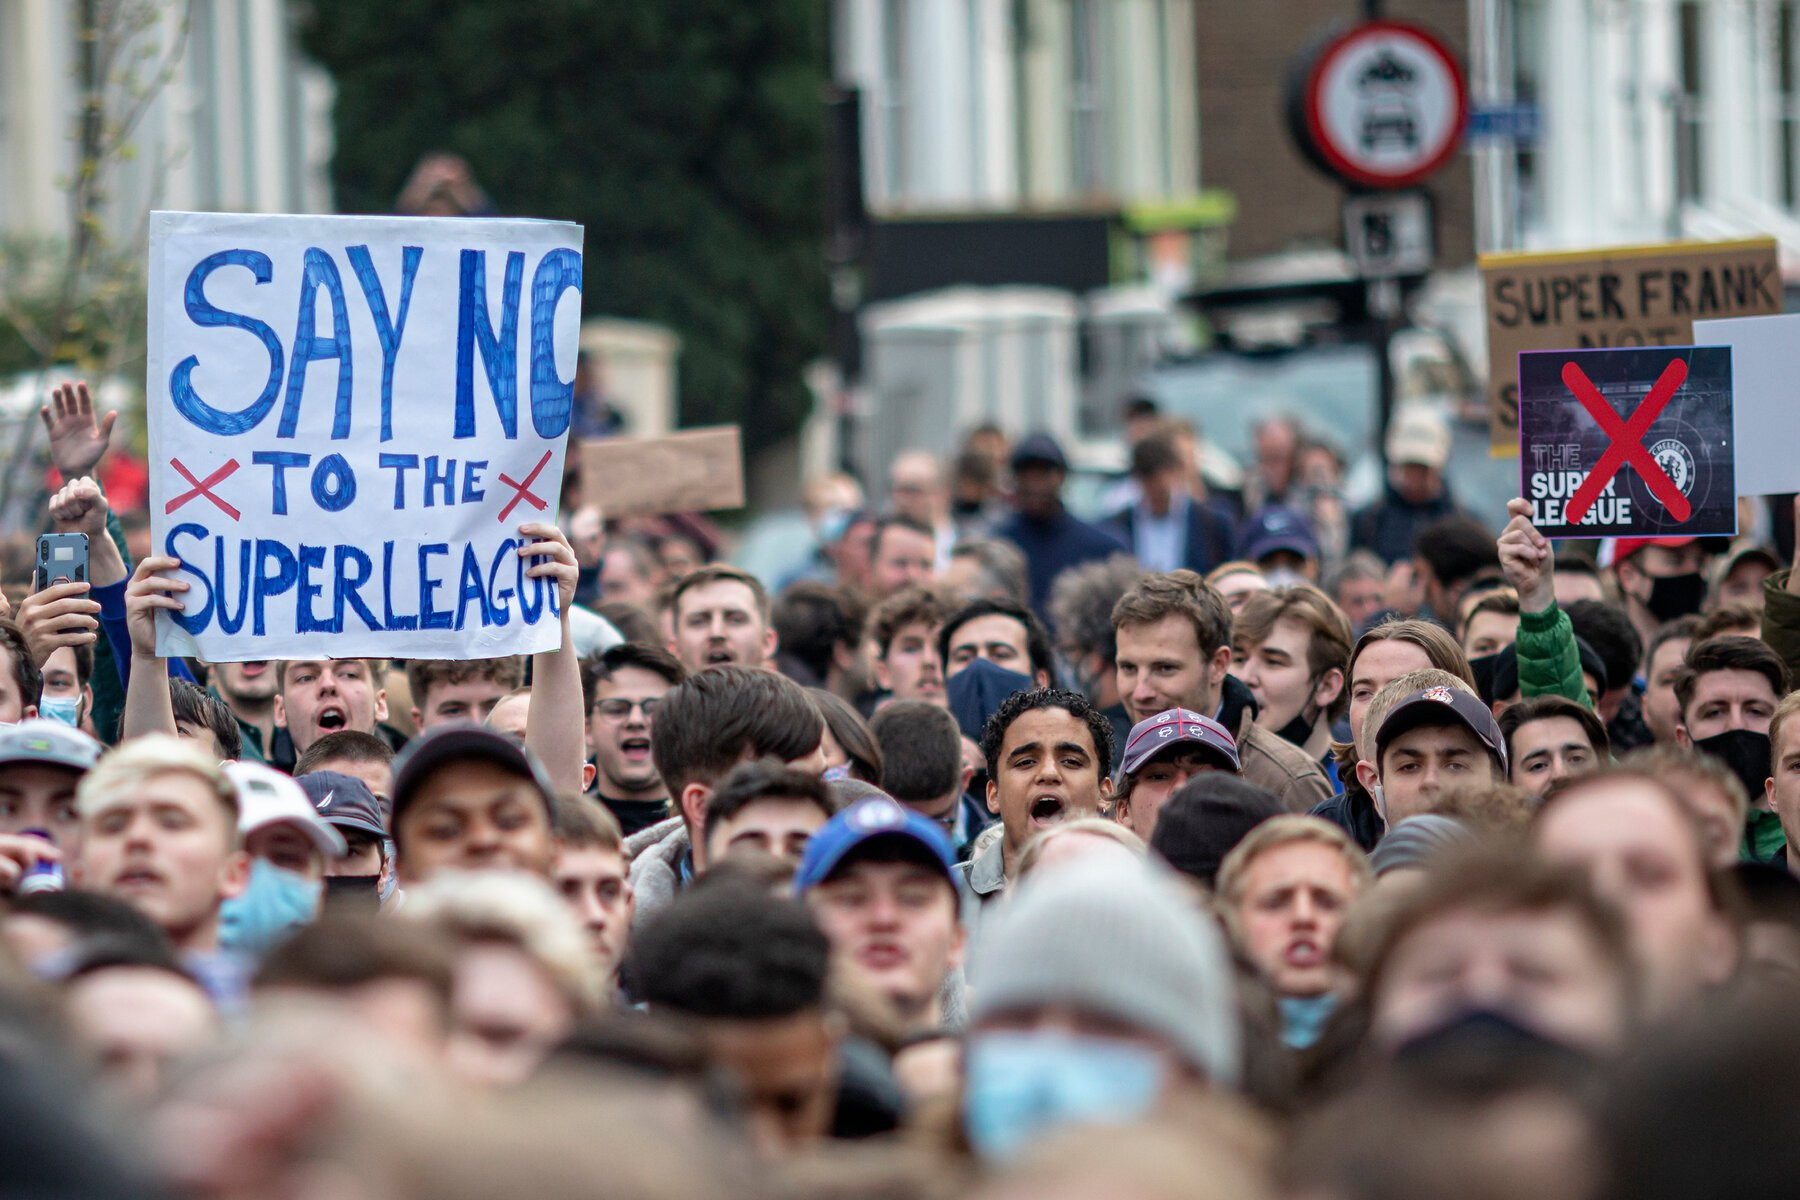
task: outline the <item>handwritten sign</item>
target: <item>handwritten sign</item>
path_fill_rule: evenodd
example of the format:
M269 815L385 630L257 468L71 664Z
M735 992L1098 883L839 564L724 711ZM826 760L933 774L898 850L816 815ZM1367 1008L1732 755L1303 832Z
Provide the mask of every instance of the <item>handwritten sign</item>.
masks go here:
M1549 538L1700 536L1728 535L1736 532L1732 407L1732 354L1725 346L1529 352L1519 355L1521 494L1531 502L1533 523Z
M584 496L608 518L630 515L693 512L741 508L745 501L739 426L734 425L682 431L662 437L583 440L581 444Z
M484 658L549 649L559 640L557 600L548 580L526 578L518 527L527 521L554 522L572 405L582 280L582 229L572 224L532 221L153 213L150 222L148 365L147 383L153 543L178 558L189 586L182 615L159 614L158 653L228 661L298 656Z
M1488 333L1491 448L1495 457L1517 454L1519 394L1514 371L1521 351L1689 345L1694 341L1693 323L1700 319L1763 315L1782 312L1782 286L1774 238L1732 242L1664 244L1567 253L1483 255L1480 259Z

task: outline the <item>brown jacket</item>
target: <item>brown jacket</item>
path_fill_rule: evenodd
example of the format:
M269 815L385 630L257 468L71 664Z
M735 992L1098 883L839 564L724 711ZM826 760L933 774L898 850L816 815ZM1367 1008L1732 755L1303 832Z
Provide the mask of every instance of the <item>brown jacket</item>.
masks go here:
M1305 813L1333 794L1329 781L1321 765L1300 748L1255 723L1253 713L1247 709L1241 715L1236 735L1244 779L1272 793L1288 812Z

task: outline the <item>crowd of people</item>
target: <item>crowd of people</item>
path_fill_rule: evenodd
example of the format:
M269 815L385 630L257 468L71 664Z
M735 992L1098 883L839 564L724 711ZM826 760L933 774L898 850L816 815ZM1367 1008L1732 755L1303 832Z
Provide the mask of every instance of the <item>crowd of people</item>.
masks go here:
M914 451L891 462L879 496L846 474L807 483L815 545L779 580L726 564L715 529L693 516L608 522L566 481L562 523L519 527L527 573L558 588L562 641L530 659L186 661L157 655L156 614L182 605L181 562L131 542L97 479L112 428L73 385L43 409L59 483L45 528L89 537L86 580L10 589L0 637L0 974L0 1193L37 1196L306 1197L855 1197L1098 1200L1756 1197L1785 1194L1799 1039L1787 1017L1800 969L1800 698L1800 585L1773 546L1671 539L1553 548L1517 501L1506 514L1463 513L1445 482L1449 433L1430 411L1402 409L1387 436L1388 490L1367 510L1342 504L1337 455L1290 420L1266 420L1243 479L1211 478L1196 434L1138 401L1125 414L1132 466L1105 521L1080 520L1061 499L1069 466L1053 438L977 429L951 461Z

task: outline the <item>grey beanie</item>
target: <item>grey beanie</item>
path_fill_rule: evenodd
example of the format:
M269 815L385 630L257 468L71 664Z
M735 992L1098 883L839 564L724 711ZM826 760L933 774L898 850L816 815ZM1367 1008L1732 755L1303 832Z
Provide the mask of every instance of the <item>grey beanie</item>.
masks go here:
M1380 841L1371 855L1370 862L1377 876L1396 869L1427 867L1437 853L1470 837L1472 832L1458 820L1438 814L1419 814L1404 819L1395 824Z
M974 951L971 1025L997 1014L1046 1005L1064 1005L1108 1017L1164 1039L1213 1083L1235 1087L1241 1075L1241 1037L1232 965L1222 932L1159 866L1108 855L1068 863L1027 879L1008 903L986 916Z

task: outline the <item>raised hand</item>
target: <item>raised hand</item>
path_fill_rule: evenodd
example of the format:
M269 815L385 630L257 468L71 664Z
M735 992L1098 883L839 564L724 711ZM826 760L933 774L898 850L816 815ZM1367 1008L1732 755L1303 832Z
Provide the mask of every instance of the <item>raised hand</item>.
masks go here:
M108 505L97 483L89 476L68 479L49 501L49 512L55 532L79 532L87 534L91 543L106 536L106 520Z
M40 416L49 434L51 462L66 480L90 474L106 452L119 413L110 411L97 421L88 385L84 382L62 384L52 390L50 403L40 408Z
M1530 520L1531 506L1528 500L1516 498L1508 502L1509 522L1498 539L1497 545L1503 574L1518 595L1522 612L1537 613L1548 611L1554 604L1554 551L1551 542L1541 534Z

